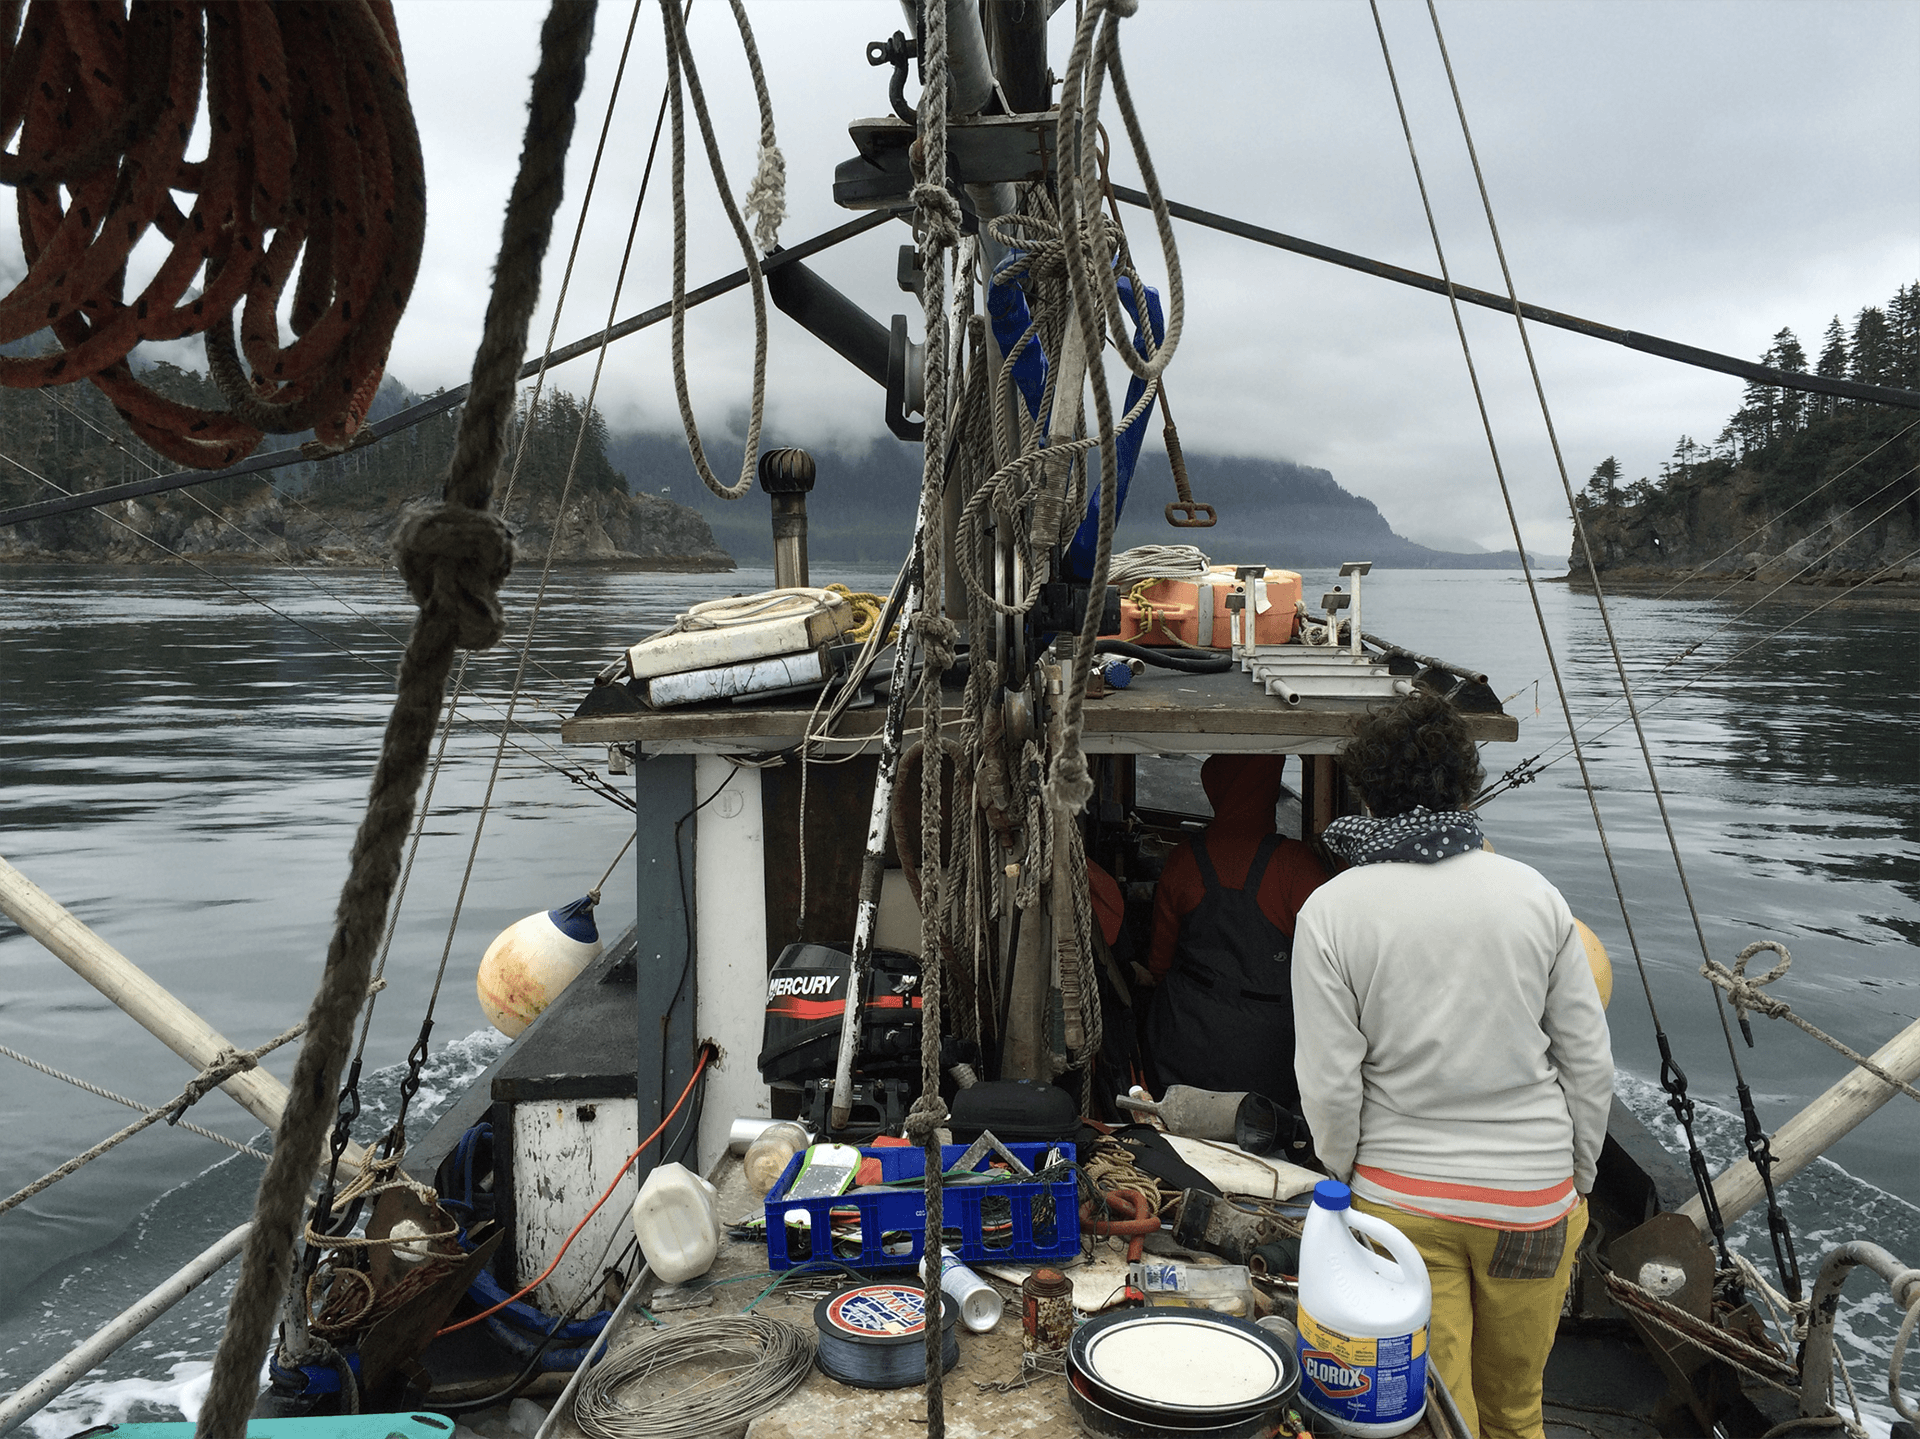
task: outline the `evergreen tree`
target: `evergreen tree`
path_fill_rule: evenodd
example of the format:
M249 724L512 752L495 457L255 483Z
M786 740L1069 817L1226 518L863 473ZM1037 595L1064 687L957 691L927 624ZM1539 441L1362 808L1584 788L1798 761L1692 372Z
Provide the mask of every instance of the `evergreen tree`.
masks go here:
M1783 439L1799 431L1805 420L1807 395L1804 391L1783 388L1776 390L1770 435L1773 439ZM1773 336L1773 343L1764 362L1781 371L1804 374L1807 368L1805 351L1791 329L1784 327Z
M1894 355L1891 382L1906 388L1920 388L1920 280L1899 288L1888 309L1888 321Z
M1846 379L1848 374L1849 354L1845 330L1837 314L1830 319L1823 338L1823 344L1816 371L1819 376L1835 379ZM1821 416L1830 416L1836 413L1840 402L1836 396L1809 396L1810 404L1817 407Z
M1617 458L1610 455L1596 466L1582 494L1594 505L1609 505L1616 502L1620 468Z
M1867 306L1858 313L1851 338L1851 378L1861 383L1884 384L1891 378L1897 360L1894 343L1885 312L1875 306Z

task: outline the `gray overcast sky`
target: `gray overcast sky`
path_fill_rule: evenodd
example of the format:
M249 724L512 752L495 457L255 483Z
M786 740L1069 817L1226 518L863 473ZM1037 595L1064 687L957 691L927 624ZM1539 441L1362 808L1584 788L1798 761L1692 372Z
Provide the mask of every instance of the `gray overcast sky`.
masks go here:
M1920 272L1920 4L1905 0L1860 3L1442 2L1439 11L1521 295L1572 313L1745 357L1758 357L1785 324L1813 350L1829 317L1880 303ZM1277 457L1325 467L1414 537L1511 544L1445 300L1179 224L1188 325L1169 380L1187 449ZM1121 39L1159 175L1170 197L1425 271L1436 269L1368 8L1362 1L1144 0ZM403 3L398 13L430 177L427 258L389 370L416 390L464 381L480 323L544 8L531 3ZM852 153L846 122L885 112L885 71L866 67L862 46L901 25L891 0L748 0L766 66L788 172L788 243L847 219L831 202L832 166ZM1612 452L1630 477L1654 473L1683 432L1708 441L1738 402L1740 383L1557 331L1534 329L1536 351L1575 485ZM1502 287L1423 4L1387 0L1384 17L1455 277L1490 290ZM560 339L577 338L603 322L663 80L660 13L652 2L641 13ZM1552 559L1567 553L1566 513L1511 320L1470 311L1469 325L1528 539ZM824 445L882 434L878 388L774 311L767 442ZM736 196L752 173L756 125L740 44L722 0L697 0L690 27ZM696 407L717 423L746 403L752 338L749 303L739 294L696 312L688 339ZM544 337L630 11L604 4L537 335ZM665 327L614 346L598 401L615 426L675 426ZM905 226L889 226L821 259L817 267L878 317L909 306L891 280ZM619 314L653 305L669 294L670 217L664 147ZM698 153L689 157L693 284L737 267L736 252ZM1145 215L1127 218L1150 282L1158 269ZM1064 70L1072 6L1054 17L1054 67ZM584 393L592 362L578 361L556 383Z

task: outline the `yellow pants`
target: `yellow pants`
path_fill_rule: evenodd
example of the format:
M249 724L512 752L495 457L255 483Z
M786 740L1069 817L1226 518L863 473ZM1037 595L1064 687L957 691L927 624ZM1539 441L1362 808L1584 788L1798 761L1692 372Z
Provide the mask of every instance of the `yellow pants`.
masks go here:
M1555 1336L1574 1257L1588 1222L1585 1200L1566 1218L1565 1244L1550 1278L1494 1278L1495 1252L1503 1231L1408 1213L1355 1197L1354 1207L1394 1224L1419 1249L1428 1269L1433 1295L1429 1359L1457 1403L1471 1431L1485 1439L1544 1439L1541 1375Z

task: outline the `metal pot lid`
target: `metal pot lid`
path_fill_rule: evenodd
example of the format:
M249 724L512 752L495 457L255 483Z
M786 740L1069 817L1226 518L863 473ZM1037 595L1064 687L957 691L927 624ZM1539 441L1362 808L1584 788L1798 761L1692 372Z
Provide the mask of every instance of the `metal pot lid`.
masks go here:
M1070 1364L1110 1398L1136 1413L1170 1417L1226 1416L1261 1410L1290 1395L1298 1383L1297 1359L1249 1321L1202 1311L1166 1308L1122 1312L1094 1319L1077 1332L1070 1346Z
M1084 1376L1072 1375L1069 1386L1069 1405L1085 1432L1097 1439L1265 1439L1273 1433L1273 1424L1283 1409L1283 1401L1265 1408L1224 1418L1217 1415L1176 1415L1170 1410L1122 1413L1101 1403L1101 1399L1089 1393Z

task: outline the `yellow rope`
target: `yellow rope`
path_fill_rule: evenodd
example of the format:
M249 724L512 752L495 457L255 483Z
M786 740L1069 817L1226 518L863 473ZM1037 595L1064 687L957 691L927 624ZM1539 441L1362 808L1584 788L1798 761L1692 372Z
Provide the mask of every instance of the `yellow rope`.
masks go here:
M885 603L882 597L868 592L853 592L846 585L835 583L824 587L851 603L860 619L845 635L846 640L862 643L868 638L883 612ZM886 637L891 641L897 634L897 627Z

